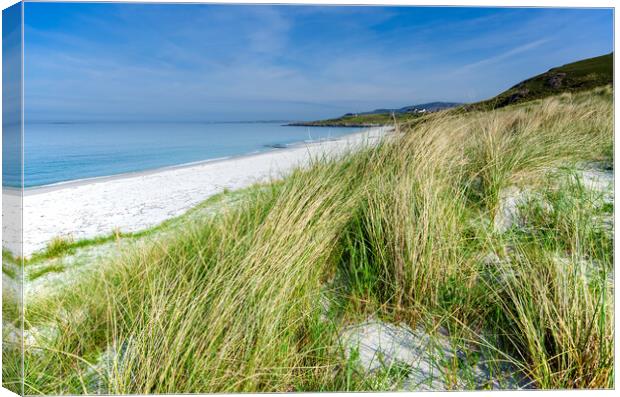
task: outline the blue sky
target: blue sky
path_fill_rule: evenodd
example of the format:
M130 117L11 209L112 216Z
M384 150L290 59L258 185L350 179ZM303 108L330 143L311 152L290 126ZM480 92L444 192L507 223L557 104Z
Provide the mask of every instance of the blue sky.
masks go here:
M381 7L185 5L181 4L25 3L25 100L27 121L58 120L102 120L207 121L230 120L307 119L337 116L350 111L360 111L383 107L397 107L431 101L474 101L490 97L524 79L553 67L580 59L611 52L613 48L613 12L608 9L572 9Z

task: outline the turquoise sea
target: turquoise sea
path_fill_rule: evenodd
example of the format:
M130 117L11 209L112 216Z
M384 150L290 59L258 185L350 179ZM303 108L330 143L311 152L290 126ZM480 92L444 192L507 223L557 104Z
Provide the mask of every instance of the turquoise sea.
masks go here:
M271 150L278 150L292 144L334 138L359 131L354 128L302 127L284 126L284 122L176 123L133 123L91 122L87 123L28 123L24 129L24 187L30 187L54 184L69 181L147 170L208 160L219 159ZM18 185L18 179L5 174L5 185Z

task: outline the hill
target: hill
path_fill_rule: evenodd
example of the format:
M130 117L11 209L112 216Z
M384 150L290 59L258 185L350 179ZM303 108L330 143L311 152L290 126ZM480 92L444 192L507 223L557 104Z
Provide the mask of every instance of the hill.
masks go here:
M452 108L467 110L487 110L499 108L509 105L543 98L565 92L575 92L588 90L613 83L613 51L612 53L571 63L553 68L546 72L523 81L494 97L490 99L470 104L463 105L453 102L435 102L409 106L398 109L377 109L372 111L359 113L348 113L340 117L331 119L305 122L299 122L288 124L296 126L355 127L368 127L389 124L395 120L402 123L415 119L426 113Z
M395 119L400 122L408 121L427 113L455 107L461 105L460 103L450 102L433 102L408 106L396 109L376 109L372 111L357 113L348 113L340 117L331 119L312 121L296 122L287 124L293 126L304 126L345 127L368 127L384 125L390 123Z
M349 113L337 118L321 120L294 122L286 125L290 126L329 127L372 127L390 124L393 122L393 118L392 114L385 112L387 113L357 114ZM406 121L418 117L419 113L402 113L394 116L399 121Z
M432 112L449 108L454 107L461 105L461 103L451 102L430 102L432 103L427 103L408 106L396 109L377 109L372 111L359 113L357 115L382 114L389 114L396 113L394 114L425 112Z
M503 107L508 105L542 98L564 92L574 92L586 90L613 83L613 53L608 54L571 63L558 67L553 68L546 72L523 81L515 85L509 89L490 99L465 106L466 109L491 109Z

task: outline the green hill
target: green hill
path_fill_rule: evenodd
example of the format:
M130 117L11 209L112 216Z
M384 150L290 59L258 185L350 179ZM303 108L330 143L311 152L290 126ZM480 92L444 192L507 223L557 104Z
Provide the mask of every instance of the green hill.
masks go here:
M512 104L543 98L565 92L574 92L587 90L613 83L613 52L602 56L586 59L551 69L546 72L523 81L494 97L490 99L479 102L464 105L454 109L467 110L487 110L499 108ZM391 124L395 121L402 123L407 123L419 118L425 113L390 111L386 109L386 113L373 112L354 114L349 113L338 118L323 120L291 123L290 125L306 126L345 127L367 127Z
M613 52L602 56L586 59L551 69L546 72L521 82L491 99L465 106L469 109L482 109L499 108L511 104L542 98L564 92L573 92L585 90L613 83Z
M376 114L347 114L337 118L321 120L289 123L288 125L293 126L329 127L372 127L393 124L394 120L401 122L406 122L415 119L421 115L417 113L402 113L396 114L384 113L378 113Z

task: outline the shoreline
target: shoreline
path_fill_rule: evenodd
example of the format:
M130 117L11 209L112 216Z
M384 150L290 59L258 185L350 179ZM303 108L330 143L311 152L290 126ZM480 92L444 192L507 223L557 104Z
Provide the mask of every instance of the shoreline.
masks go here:
M257 183L280 179L293 169L307 165L310 159L323 154L337 156L365 145L374 145L393 130L389 127L375 127L331 139L290 144L287 148L266 150L260 152L209 160L129 173L86 179L24 189L23 201L24 225L23 255L28 256L42 249L55 237L66 237L76 240L106 235L116 230L135 232L155 226L168 219L178 216L212 196L226 190L236 190Z
M186 163L171 165L136 171L130 171L117 174L82 178L78 179L57 182L49 184L37 186L24 187L23 192L24 196L38 194L52 191L67 187L110 181L120 179L152 174L162 172L169 170L179 169L227 161L236 159L240 159L267 154L274 152L280 152L303 146L309 146L353 137L359 134L363 134L367 133L371 130L379 128L391 128L388 126L368 126L355 128L364 128L364 130L353 133L340 136L336 138L307 141L295 142L288 144L284 147L267 147L263 150L259 150L247 153L194 161ZM19 190L18 187L13 189Z

